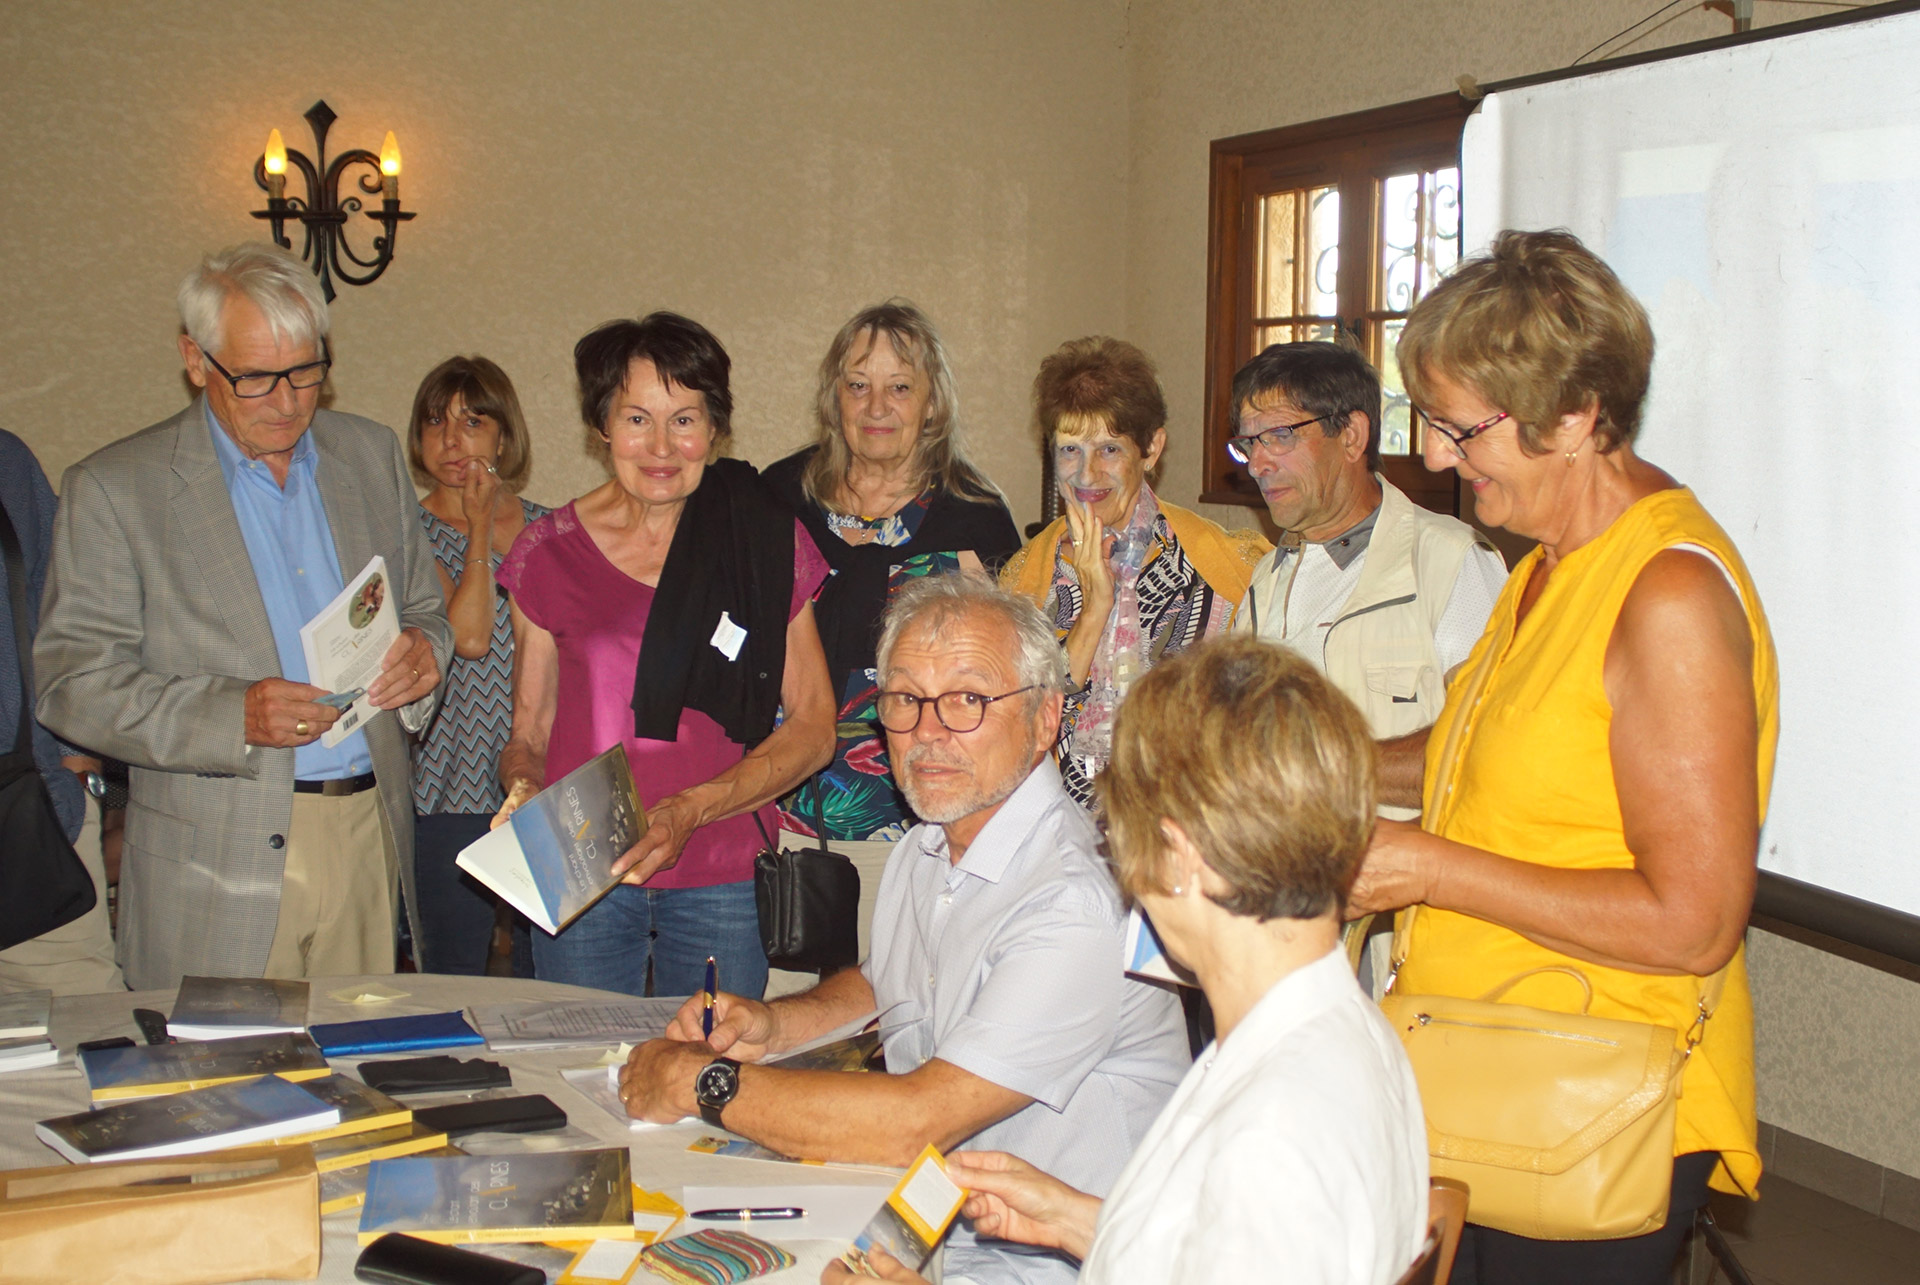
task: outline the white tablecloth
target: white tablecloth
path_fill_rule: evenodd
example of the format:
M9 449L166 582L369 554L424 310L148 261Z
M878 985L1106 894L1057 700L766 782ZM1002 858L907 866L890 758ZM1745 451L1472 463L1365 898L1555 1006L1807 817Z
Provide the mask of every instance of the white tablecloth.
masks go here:
M579 1146L628 1144L636 1183L678 1197L682 1186L869 1185L877 1208L894 1179L875 1170L789 1164L691 1154L684 1148L709 1128L696 1124L634 1131L574 1090L560 1075L562 1070L594 1064L607 1052L604 1046L563 1051L493 1053L474 1045L445 1051L460 1057L484 1056L511 1067L514 1092L545 1094L569 1115L567 1135ZM88 1087L71 1054L77 1043L120 1035L141 1039L131 1013L138 1006L169 1013L175 996L169 990L58 998L53 1003L50 1036L63 1053L58 1066L0 1075L0 1169L46 1167L60 1158L34 1136L35 1122L88 1109ZM605 992L538 981L408 974L388 977L312 979L308 1022L319 1023L449 1011L479 1004L540 1000L623 999ZM323 1257L319 1281L352 1282L359 1210L323 1218ZM794 1268L762 1279L773 1282L817 1282L823 1267L845 1245L831 1242L795 1242L784 1246L800 1259ZM408 993L402 998L378 1004L348 1004L329 997L362 982ZM361 1059L344 1057L333 1062L336 1069L352 1069ZM643 1270L637 1278L655 1279Z

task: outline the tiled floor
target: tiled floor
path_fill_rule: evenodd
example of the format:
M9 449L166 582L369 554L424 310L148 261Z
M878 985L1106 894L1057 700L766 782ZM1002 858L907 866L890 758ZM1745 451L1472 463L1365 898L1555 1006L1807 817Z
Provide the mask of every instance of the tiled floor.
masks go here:
M1763 1183L1764 1199L1755 1203L1714 1194L1710 1208L1743 1267L1757 1285L1913 1285L1920 1280L1920 1233L1771 1175ZM1721 1285L1729 1279L1722 1271L1707 1272L1711 1260L1701 1244L1690 1273L1685 1254L1675 1277L1676 1285Z

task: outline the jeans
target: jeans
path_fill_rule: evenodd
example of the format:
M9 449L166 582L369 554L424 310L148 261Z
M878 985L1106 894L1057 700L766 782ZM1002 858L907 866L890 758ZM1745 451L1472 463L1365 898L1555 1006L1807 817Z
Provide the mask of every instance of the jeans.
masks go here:
M454 863L460 851L488 833L491 814L415 814L415 879L419 904L417 908L425 940L414 944L416 966L421 973L485 976L491 949L497 902L495 896ZM511 911L514 976L533 977L529 938L530 923L517 912Z
M676 996L693 994L703 989L706 958L716 958L720 989L758 1000L765 990L768 966L761 943L753 883L749 881L690 889L658 889L620 884L556 936L536 931L532 944L536 978L636 995ZM647 989L650 964L653 987Z

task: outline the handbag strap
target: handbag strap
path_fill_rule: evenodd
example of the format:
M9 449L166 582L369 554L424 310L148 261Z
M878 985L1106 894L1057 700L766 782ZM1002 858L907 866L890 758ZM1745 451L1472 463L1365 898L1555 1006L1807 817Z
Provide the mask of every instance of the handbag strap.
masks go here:
M31 637L27 615L27 576L23 551L19 538L4 504L0 504L0 546L7 570L12 623L20 685L20 710L13 752L32 754L32 723L33 685L31 663Z
M820 801L818 784L816 783L813 812L816 825L816 838L821 852L831 852L825 832L823 817L823 807ZM769 852L779 852L780 848L768 831L760 815L760 810L756 808L752 814Z

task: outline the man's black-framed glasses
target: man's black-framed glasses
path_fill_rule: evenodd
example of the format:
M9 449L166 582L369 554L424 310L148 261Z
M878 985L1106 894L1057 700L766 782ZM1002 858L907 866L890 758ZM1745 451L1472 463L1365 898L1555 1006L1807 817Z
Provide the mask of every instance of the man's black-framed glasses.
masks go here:
M326 379L331 363L330 348L323 343L323 356L319 360L278 371L245 373L237 375L229 371L209 352L202 348L202 354L218 373L229 382L236 397L247 399L263 398L271 394L283 378L294 390L305 390L319 385Z
M1437 421L1416 405L1413 410L1425 426L1437 432L1451 444L1456 453L1464 457L1464 447L1467 442L1510 417L1509 413L1502 411L1487 419L1464 429L1455 429L1441 421Z
M1253 449L1257 445L1279 454L1290 452L1296 444L1303 430L1313 425L1323 423L1335 416L1326 415L1293 424L1276 426L1255 434L1229 436L1225 449L1230 459L1237 464L1245 466L1250 462Z
M953 733L970 733L982 725L988 708L992 703L1034 690L1040 685L1031 684L996 696L988 696L969 691L952 691L933 696L919 696L908 692L885 690L878 693L876 703L880 723L887 731L899 734L911 733L918 727L924 706L931 704L942 727Z

